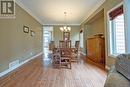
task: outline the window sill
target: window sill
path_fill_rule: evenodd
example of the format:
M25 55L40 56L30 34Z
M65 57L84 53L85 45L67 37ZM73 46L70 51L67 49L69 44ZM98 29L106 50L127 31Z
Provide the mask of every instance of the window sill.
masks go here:
M108 56L114 58L115 58L119 55L115 54L111 54L111 55Z

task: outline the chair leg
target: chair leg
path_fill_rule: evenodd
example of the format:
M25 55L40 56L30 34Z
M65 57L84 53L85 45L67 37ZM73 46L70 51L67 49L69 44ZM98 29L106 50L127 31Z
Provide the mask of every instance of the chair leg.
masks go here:
M70 61L70 70L71 68L71 59Z

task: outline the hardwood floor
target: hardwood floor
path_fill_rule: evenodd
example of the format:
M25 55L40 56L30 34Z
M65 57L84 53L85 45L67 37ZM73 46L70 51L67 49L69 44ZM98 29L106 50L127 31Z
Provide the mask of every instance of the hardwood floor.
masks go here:
M42 56L39 56L39 57L33 60L19 68L10 74L2 78L0 78L0 87L104 87L104 85L106 78L106 71L101 69L94 65L88 62L86 63L83 59L84 56L81 56L82 59L77 63L72 63L72 69L56 69L51 66L51 62L49 60L43 61L43 60Z

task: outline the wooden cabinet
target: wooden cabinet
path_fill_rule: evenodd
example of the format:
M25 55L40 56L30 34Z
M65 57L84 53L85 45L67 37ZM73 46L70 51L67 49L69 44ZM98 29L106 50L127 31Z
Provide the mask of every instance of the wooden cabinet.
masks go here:
M88 38L86 43L87 45L87 57L93 61L98 63L105 64L105 43L104 38L100 37L95 37L93 38Z

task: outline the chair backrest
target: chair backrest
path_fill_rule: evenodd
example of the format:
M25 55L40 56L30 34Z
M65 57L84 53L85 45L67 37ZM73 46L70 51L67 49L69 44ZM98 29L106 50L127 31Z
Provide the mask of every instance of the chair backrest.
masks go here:
M71 52L72 54L71 48L60 48L60 51L61 57L71 57Z
M58 53L60 53L60 49L59 48L55 48L52 50L53 54Z
M49 50L53 50L55 48L55 44L54 41L51 41L49 44Z
M80 42L79 41L75 41L75 48L79 49L77 48L79 48L79 44Z
M59 43L59 48L71 48L71 40L64 40L66 41L60 40Z

